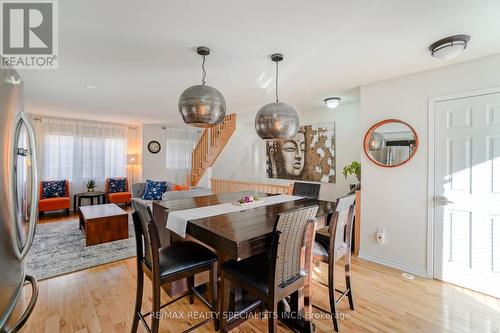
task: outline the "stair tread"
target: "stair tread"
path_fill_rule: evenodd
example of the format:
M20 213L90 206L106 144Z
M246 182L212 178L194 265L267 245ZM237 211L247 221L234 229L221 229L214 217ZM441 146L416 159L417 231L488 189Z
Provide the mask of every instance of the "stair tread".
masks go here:
M193 165L190 179L192 185L196 185L202 177L205 171L208 167L212 166L231 137L235 130L236 124L236 114L225 115L223 122L215 127L210 129L205 129L200 140L193 151ZM207 137L211 134L211 138ZM199 160L195 161L197 157Z

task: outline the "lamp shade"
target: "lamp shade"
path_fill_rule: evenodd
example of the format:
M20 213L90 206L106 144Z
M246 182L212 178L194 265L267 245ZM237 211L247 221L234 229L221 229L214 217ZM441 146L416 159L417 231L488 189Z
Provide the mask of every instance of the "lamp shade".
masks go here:
M178 105L178 108L185 123L197 127L212 127L222 122L226 113L226 103L223 95L215 88L205 85L195 85L185 90L180 97Z
M299 116L293 107L287 103L279 102L275 102L264 105L258 112L255 119L255 129L260 138L267 140L275 140L290 139L295 137L299 129Z
M135 154L137 153L133 154L127 154L126 157L128 166L129 165L138 165L139 163L139 154Z

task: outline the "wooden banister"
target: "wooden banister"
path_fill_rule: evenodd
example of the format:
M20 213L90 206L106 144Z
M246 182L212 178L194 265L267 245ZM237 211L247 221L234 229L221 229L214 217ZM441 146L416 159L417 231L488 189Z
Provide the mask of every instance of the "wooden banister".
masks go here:
M232 114L225 116L224 120L219 125L205 129L200 137L192 154L192 166L191 175L188 180L188 183L196 186L207 168L213 166L213 164L236 129L236 114Z
M235 192L248 191L252 191L250 190L261 192L275 194L291 194L293 189L293 183L287 185L275 184L252 182L240 181L236 180L218 179L210 178L212 192L215 194L228 193Z

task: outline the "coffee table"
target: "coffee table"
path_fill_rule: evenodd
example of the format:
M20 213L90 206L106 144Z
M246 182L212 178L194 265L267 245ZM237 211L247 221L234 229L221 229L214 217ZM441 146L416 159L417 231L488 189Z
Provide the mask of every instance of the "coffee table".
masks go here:
M84 199L90 199L90 204L94 206L94 198L97 198L97 204L105 204L106 202L106 193L104 192L99 191L96 191L92 192L85 192L74 194L73 201L73 209L74 211L78 211L78 207L81 206L81 200Z
M100 205L84 206L79 208L79 228L84 230L86 238L86 246L94 245L128 238L128 213L116 205L114 204L104 204Z

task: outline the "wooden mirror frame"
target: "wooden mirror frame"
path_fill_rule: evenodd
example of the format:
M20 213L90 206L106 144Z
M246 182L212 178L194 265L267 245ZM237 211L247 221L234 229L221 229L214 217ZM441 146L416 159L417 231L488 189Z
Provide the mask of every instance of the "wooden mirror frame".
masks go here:
M397 119L386 119L375 124L369 128L365 135L364 140L364 151L369 160L379 166L388 168L392 168L400 166L408 162L416 155L419 145L419 141L417 133L413 127L407 123L401 120ZM376 129L383 125L388 123L400 123L406 125L413 132L415 139L415 147L413 153L409 157L409 158L402 162L397 164L391 165L386 165L381 163L372 157L369 152L369 141L371 136Z

